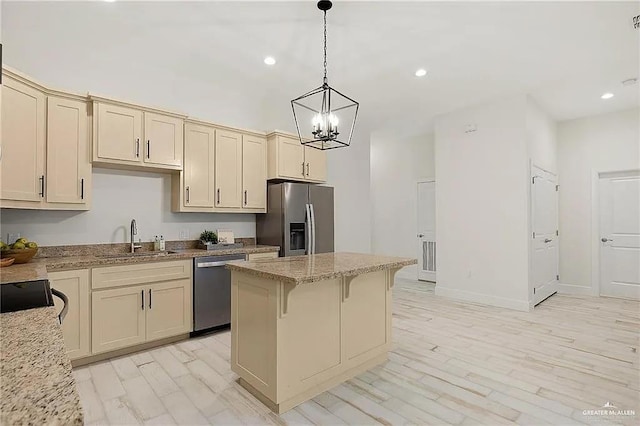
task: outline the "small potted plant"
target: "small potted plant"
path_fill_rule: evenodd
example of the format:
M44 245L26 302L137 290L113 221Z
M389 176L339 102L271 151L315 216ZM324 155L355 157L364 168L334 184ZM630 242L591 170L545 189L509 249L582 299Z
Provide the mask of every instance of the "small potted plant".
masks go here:
M218 237L216 233L212 231L206 230L201 233L200 237L200 241L202 245L207 250L211 249L211 246L218 243Z

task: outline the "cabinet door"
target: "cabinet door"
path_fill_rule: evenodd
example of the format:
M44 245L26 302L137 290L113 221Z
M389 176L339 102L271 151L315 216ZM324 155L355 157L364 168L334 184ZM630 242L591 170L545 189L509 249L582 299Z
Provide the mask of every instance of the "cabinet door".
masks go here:
M214 207L214 196L215 192L214 181L214 169L215 129L190 123L185 123L184 160L184 206L191 207Z
M181 279L150 285L146 291L146 331L147 341L159 339L187 333L192 330L191 313L191 279Z
M95 354L143 343L146 338L145 333L146 329L145 322L145 297L149 286L136 286L110 290L92 291L92 353Z
M306 179L321 182L326 182L326 151L324 151L309 147L304 147L306 167L305 168Z
M44 196L45 162L45 109L46 95L28 86L6 77L2 86L3 105L1 113L2 127L1 141L2 145L2 161L0 162L1 194L2 199L40 202Z
M215 207L241 207L242 199L241 166L242 168L242 136L238 133L222 130L216 130L215 141L215 173L216 199Z
M142 111L136 109L107 104L97 103L97 123L96 156L98 160L116 160L131 163L140 163L141 157L142 131Z
M87 114L87 106L86 102L53 97L49 96L47 100L47 186L46 197L48 203L74 203L81 204L86 203L87 193L89 189L91 169L88 153Z
M144 119L145 151L144 161L145 163L178 167L182 166L184 121L179 118L152 113L144 112Z
M280 176L298 179L304 179L306 171L305 167L304 148L300 143L298 139L278 136L278 168Z
M243 135L242 150L242 160L243 208L266 208L266 177L267 179L266 139L247 135Z
M68 298L68 310L62 324L62 329L66 348L66 352L70 359L75 359L90 355L90 330L89 326L90 322L89 313L89 270L76 270L72 271L50 272L48 275L51 287L64 293ZM60 299L54 297L55 306L58 312L62 311L63 303Z

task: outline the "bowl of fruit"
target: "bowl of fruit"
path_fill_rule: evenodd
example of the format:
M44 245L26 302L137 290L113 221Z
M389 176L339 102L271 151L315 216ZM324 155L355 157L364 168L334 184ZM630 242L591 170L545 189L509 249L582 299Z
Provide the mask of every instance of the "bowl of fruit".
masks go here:
M20 238L12 244L8 245L0 241L0 257L3 259L14 259L14 264L26 263L30 261L36 254L38 250L38 246L35 242L29 241L25 238Z

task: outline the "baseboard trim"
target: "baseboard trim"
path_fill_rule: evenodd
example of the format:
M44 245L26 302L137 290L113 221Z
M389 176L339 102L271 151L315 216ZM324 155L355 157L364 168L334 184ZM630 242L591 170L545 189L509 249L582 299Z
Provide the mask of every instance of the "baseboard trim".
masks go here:
M590 287L582 286L567 284L558 283L558 293L567 294L578 295L582 295L593 296L593 289Z
M443 287L436 285L435 290L436 295L464 301L499 307L528 312L532 309L530 302L527 300L520 300L504 298L490 295L462 290Z

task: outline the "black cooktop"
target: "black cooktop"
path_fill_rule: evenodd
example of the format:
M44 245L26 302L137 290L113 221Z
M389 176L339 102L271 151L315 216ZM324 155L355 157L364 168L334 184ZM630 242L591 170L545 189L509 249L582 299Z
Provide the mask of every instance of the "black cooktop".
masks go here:
M48 280L38 280L19 283L4 284L0 285L0 312L11 312L28 309L50 306L54 306L52 294Z

